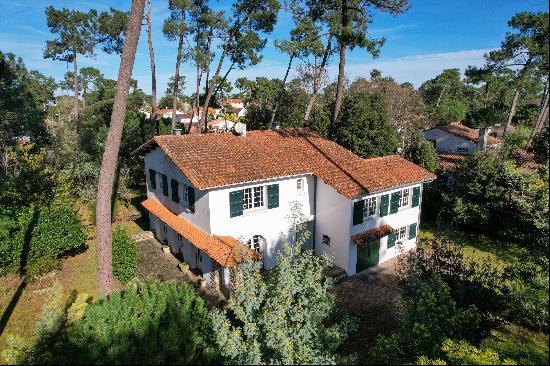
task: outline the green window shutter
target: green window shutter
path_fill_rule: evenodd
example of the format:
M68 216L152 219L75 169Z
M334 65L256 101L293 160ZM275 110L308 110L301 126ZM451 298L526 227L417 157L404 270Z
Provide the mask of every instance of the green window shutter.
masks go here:
M401 198L401 192L399 191L391 194L390 214L394 214L398 212L400 200Z
M268 200L268 209L276 208L279 207L279 185L277 184L272 184L274 185L269 185L267 186Z
M387 194L383 195L382 195L380 199L380 209L379 213L381 217L386 216L388 215L389 199L389 195Z
M236 191L233 191L229 193L230 206L230 217L234 217L241 216L243 213L243 206L244 190L240 190Z
M354 202L353 213L353 224L354 226L363 223L363 217L364 203L363 199L358 201Z
M195 190L193 187L189 187L188 185L187 189L188 205L188 207L191 212L195 212Z
M162 185L163 195L167 197L168 197L168 183L167 176L163 174L161 174L162 180Z
M389 235L387 241L387 247L388 249L394 247L396 243L397 235L394 233Z
M409 239L414 239L416 237L417 233L417 223L414 223L409 226Z
M152 169L149 169L150 187L152 190L156 190L156 171Z
M179 186L178 182L176 180L172 179L171 178L171 183L172 199L174 202L178 203L180 202L179 193L179 189L178 191Z
M413 190L412 203L412 207L416 207L419 205L420 201L420 187L414 187Z

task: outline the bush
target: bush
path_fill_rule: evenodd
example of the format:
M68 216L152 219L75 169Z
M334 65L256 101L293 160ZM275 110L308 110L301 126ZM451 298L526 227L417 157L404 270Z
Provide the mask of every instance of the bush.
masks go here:
M422 136L417 136L413 138L413 139L405 149L404 153L404 157L408 160L418 165L431 172L435 172L438 166L438 161L435 149L433 145L429 142L425 140Z
M53 318L53 322L44 322L44 326L37 330L38 340L34 347L19 352L18 362L37 364L200 364L219 363L218 354L212 342L213 336L207 310L203 302L189 285L177 285L173 283L160 283L148 280L144 282L135 282L125 291L113 293L109 298L90 305L85 297L78 295L69 307L65 303L63 315L59 317L59 312L48 310L42 314Z
M28 277L32 279L40 276L47 273L60 268L60 261L53 254L49 253L41 257L33 260L29 262L26 269L26 273Z
M121 226L116 226L113 230L112 263L114 276L122 283L128 283L135 276L138 254L138 252L135 241L130 236L125 228Z
M524 148L528 141L532 131L531 128L524 126L518 126L516 129L504 136L504 140L505 146L512 149L517 148Z

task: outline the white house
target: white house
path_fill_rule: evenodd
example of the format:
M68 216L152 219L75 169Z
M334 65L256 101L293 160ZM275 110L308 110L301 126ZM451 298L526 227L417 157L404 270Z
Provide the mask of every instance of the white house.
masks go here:
M470 128L460 123L454 123L444 126L440 126L424 131L424 137L433 144L437 152L449 153L470 154L474 153L476 150L485 148L487 146L495 146L499 144L500 140L487 134L487 130L480 134L478 130Z
M420 205L423 183L433 180L435 176L418 166L396 155L369 159L363 159L333 142L305 129L281 129L283 130L252 131L238 135L223 133L157 136L135 151L144 156L148 199L142 204L150 213L151 228L159 240L167 242L174 253L181 255L191 268L197 268L212 281L229 284L230 269L245 255L254 257L258 252L266 270L276 265L276 254L285 240L293 241L292 207L299 207L303 221L312 235L307 247L319 255L326 254L332 256L335 264L351 275L396 256L399 248L406 250L415 247L420 217Z

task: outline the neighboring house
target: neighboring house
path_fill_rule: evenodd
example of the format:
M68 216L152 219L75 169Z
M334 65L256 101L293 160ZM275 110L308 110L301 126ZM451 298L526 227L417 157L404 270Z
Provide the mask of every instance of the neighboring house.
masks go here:
M223 102L222 101L222 106L225 107L230 107L236 109L243 109L244 107L244 102L240 99L237 98L233 99L229 99Z
M490 147L500 145L500 140L486 133L480 135L480 131L468 127L460 123L454 123L446 126L440 126L424 131L424 135L425 139L431 142L438 153L441 152L467 154L471 154L485 146Z
M535 154L525 149L516 149L512 151L512 155L516 162L518 166L526 170L532 171L536 171L542 168L543 164L538 163L536 160Z
M229 120L223 118L219 118L208 122L208 128L213 130L222 131L228 131L232 129L234 127L235 123Z
M240 135L217 133L176 136L157 136L135 151L144 156L148 198L142 204L150 213L151 229L160 240L165 242L193 268L199 269L211 282L229 284L230 270L245 255L260 254L264 269L276 266L276 255L285 240L294 241L296 234L293 230L296 218L312 233L305 247L314 250L317 255L330 254L335 264L351 275L396 256L401 249L408 250L416 246L423 184L436 177L422 168L396 155L369 159L363 159L333 142L304 128L245 132Z

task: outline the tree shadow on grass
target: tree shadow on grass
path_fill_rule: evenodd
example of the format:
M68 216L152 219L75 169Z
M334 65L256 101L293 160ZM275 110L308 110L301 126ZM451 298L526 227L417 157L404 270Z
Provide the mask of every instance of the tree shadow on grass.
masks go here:
M140 217L133 221L143 230L147 232L150 228L148 211L143 207L141 203L147 198L147 194L143 193L139 195L134 197L130 201L132 206L134 206L140 214Z
M31 219L25 233L20 258L20 263L19 272L22 277L21 281L19 285L3 313L0 319L0 335L2 335L9 320L27 285L26 271L30 250L30 245L32 237L32 233L38 221L39 210L35 208L33 211Z

